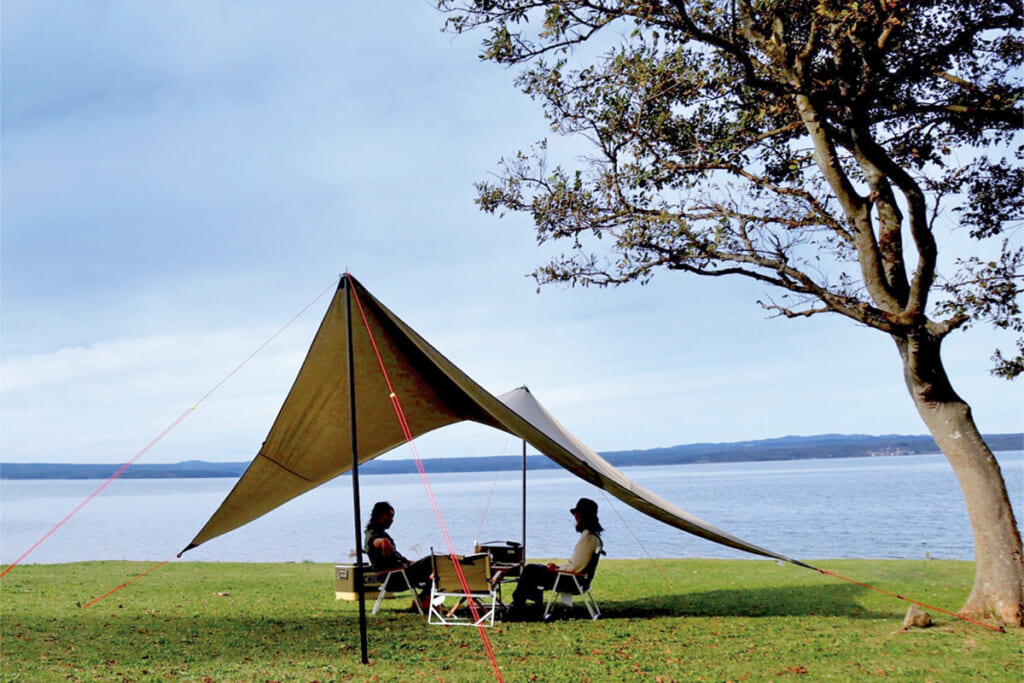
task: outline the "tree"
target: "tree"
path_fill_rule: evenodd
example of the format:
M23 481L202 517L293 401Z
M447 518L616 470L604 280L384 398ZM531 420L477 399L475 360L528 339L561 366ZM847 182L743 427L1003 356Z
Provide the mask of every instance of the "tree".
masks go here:
M482 59L521 67L516 84L542 104L554 132L588 139L595 155L575 169L547 168L547 141L501 162L497 180L478 184L478 203L485 212L529 212L540 241L566 245L564 252L533 272L538 283L606 286L648 281L659 268L712 277L736 275L759 281L776 295L760 302L771 314L792 318L837 313L890 336L902 361L905 383L918 412L956 473L967 504L975 542L976 580L962 613L993 616L1019 626L1024 614L1024 554L1000 468L975 425L970 408L954 390L942 362L941 341L953 331L984 322L1024 334L1020 299L1024 253L1018 242L1024 207L1021 132L1021 0L439 0L449 31L485 30ZM1023 335L1012 354L996 350L994 372L1011 379L1024 371ZM937 241L951 236L971 243L974 253L940 265Z

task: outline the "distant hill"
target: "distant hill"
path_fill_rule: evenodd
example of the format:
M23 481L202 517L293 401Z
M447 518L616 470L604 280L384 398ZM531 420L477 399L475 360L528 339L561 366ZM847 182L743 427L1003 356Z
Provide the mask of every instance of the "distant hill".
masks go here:
M602 455L616 466L637 465L687 464L692 463L836 458L937 453L939 449L931 436L884 435L880 436L827 434L807 437L784 437L773 439L728 443L703 443L644 450L610 452ZM1024 433L985 435L985 439L992 451L1024 450Z
M0 479L107 479L119 470L124 464L68 464L46 463L0 463ZM190 478L239 477L248 465L248 462L209 462L192 460L173 464L134 464L127 468L120 476L124 478Z
M881 436L829 434L805 437L793 436L763 440L726 443L700 443L652 449L606 452L601 455L616 467L683 464L907 455L939 452L931 436L885 435ZM118 464L0 463L0 479L107 479L123 466ZM192 460L173 464L134 464L120 476L126 478L185 478L238 477L244 472L249 462L209 462ZM519 456L480 456L472 457L425 459L424 466L428 472L467 472L519 468ZM370 474L416 473L413 460L375 460L361 467L360 472ZM986 435L985 440L994 451L1024 450L1024 433ZM527 469L555 469L559 466L544 456L527 456Z

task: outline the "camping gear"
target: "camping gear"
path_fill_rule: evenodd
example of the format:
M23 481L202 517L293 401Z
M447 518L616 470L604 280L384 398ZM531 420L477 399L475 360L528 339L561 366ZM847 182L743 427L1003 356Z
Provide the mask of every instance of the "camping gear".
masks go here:
M523 386L497 398L482 388L379 302L348 273L342 278L293 385L258 453L224 501L181 553L256 519L284 503L344 473L352 471L355 547L361 547L358 465L432 430L464 420L472 420L518 436L568 471L644 513L680 529L730 547L781 560L796 561L733 536L693 516L634 483L562 427ZM365 606L361 598L359 613L361 662L368 663ZM499 669L484 628L478 630L496 673ZM451 555L455 555L438 510L434 507Z
M334 568L335 588L335 600L353 601L358 599L358 593L361 585L363 593L373 593L379 591L382 581L375 571L367 565L357 566L353 564L336 564ZM362 580L357 579L362 573Z
M595 599L591 593L590 589L600 557L602 553L599 551L594 553L587 565L581 572L574 572L566 570L558 570L554 583L549 595L542 618L547 621L553 614L552 610L557 603L568 606L572 605L574 596L580 597L592 619L596 620L600 615L600 610Z
M497 588L497 582L492 575L490 557L486 552L468 556L431 555L433 573L428 623L442 625L493 626L497 610L501 605ZM445 602L448 597L457 599L453 607L446 608ZM459 578L460 571L465 581L465 586ZM455 568L455 561L459 563L459 568ZM473 616L464 616L467 611Z
M473 381L369 293L349 274L341 281L291 389L260 450L228 496L187 547L186 551L262 516L287 501L386 452L412 438L459 421L472 420L517 435L564 468L642 512L672 526L714 542L759 555L792 562L790 558L732 536L637 485L562 427L524 386L496 398ZM350 293L358 309L359 320L351 325L353 316L347 314ZM400 425L395 416L394 402L400 402L404 419ZM358 444L358 459L353 458L355 440Z
M488 553L492 565L496 568L522 564L525 560L524 549L520 543L513 541L490 541L482 543L476 543L474 546L474 553Z
M413 596L413 606L419 614L423 615L423 610L418 599L416 589L411 583L404 567L398 567L376 572L377 579L380 583L377 597L372 610L372 614L377 614L384 598L396 593L411 591Z

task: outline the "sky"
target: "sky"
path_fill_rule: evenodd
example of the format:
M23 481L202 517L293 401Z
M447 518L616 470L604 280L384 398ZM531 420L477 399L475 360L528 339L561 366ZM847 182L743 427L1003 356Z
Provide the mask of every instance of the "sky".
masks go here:
M141 463L249 460L255 455L285 397L340 275L346 271L482 386L496 394L525 384L565 426L598 452L829 433L926 434L907 394L894 344L883 335L836 316L789 321L770 317L755 302L769 293L754 283L659 273L650 284L609 289L537 288L529 273L554 253L537 243L528 217L485 215L474 206L474 183L492 177L500 160L551 134L539 106L514 88L514 72L478 59L480 34L457 37L441 32L443 17L428 2L406 0L381 13L373 3L188 0L173 3L4 1L0 15L2 110L0 245L1 451L5 462L123 463L142 453ZM979 327L950 337L944 347L947 371L985 433L1020 432L1024 410L1023 386L989 376L990 355L1010 339ZM417 450L423 458L515 453L519 446L492 429L463 423L422 438Z

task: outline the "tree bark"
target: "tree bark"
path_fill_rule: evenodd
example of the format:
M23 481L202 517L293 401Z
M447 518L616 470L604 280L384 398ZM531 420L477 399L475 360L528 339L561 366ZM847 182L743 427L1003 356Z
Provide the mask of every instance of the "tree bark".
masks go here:
M916 329L905 336L893 336L903 361L905 382L919 413L956 475L966 503L974 540L976 571L972 592L959 612L964 616L997 618L1007 625L1024 626L1024 554L1020 535L999 465L975 424L969 405L957 395L947 377L940 356L941 338L924 329Z

